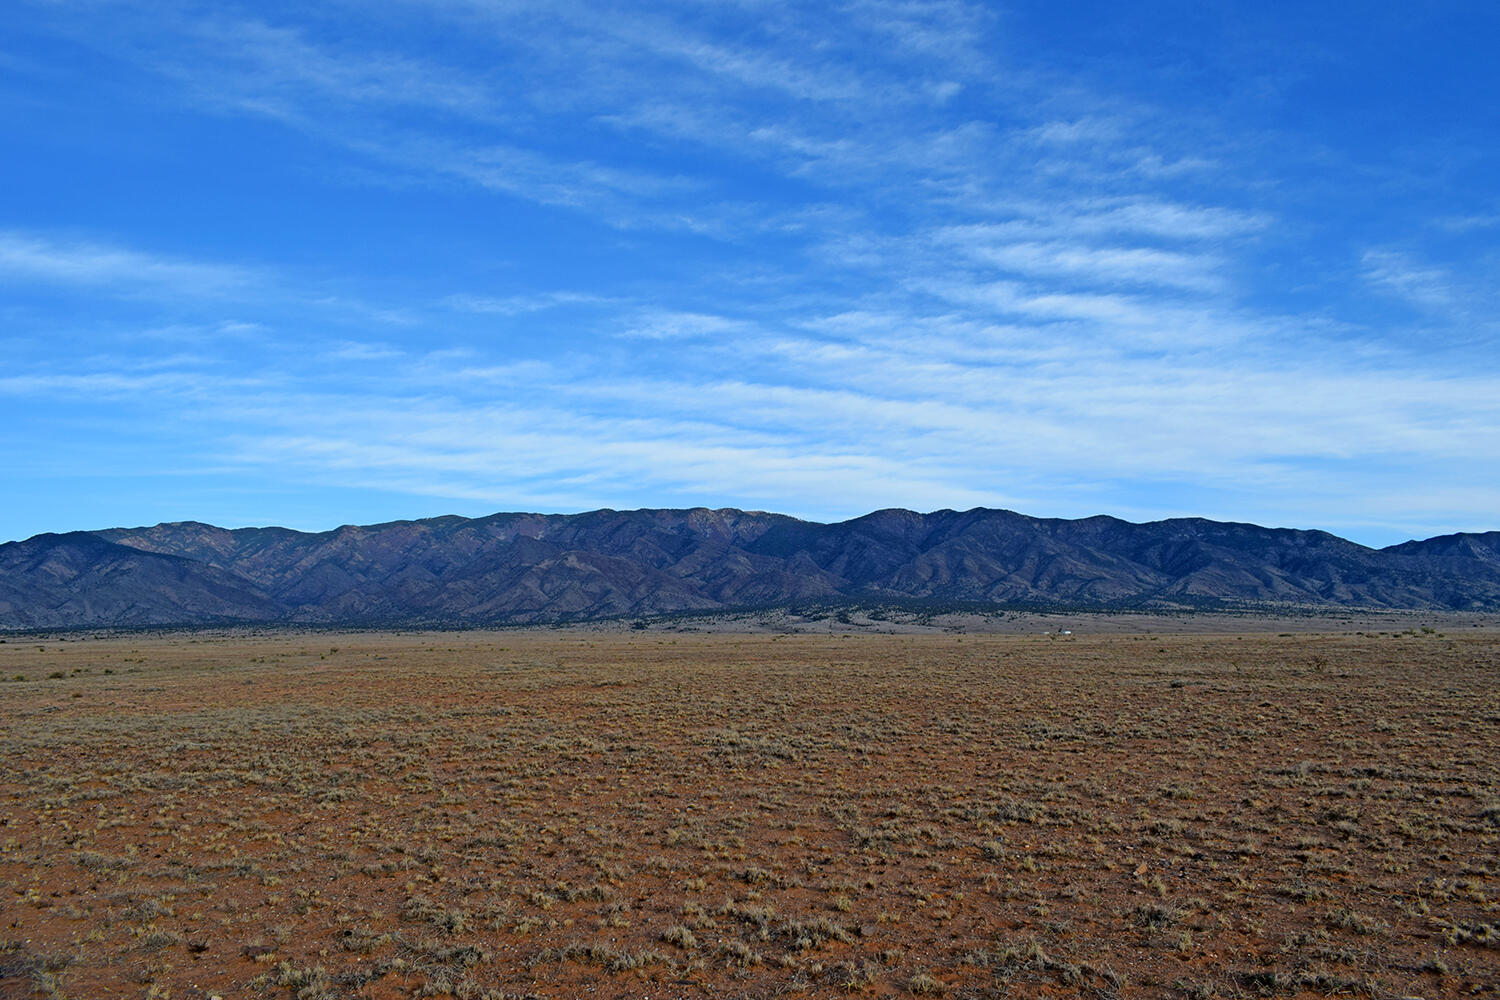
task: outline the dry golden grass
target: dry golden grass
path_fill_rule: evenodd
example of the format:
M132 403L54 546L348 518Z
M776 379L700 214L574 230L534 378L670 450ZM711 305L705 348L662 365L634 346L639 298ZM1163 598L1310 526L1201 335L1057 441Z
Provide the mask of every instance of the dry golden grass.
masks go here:
M559 632L142 638L0 644L0 997L41 997L622 997L834 995L979 997L1456 996L1498 991L1500 963L1500 634L1476 629L1466 634L1137 637L608 635Z

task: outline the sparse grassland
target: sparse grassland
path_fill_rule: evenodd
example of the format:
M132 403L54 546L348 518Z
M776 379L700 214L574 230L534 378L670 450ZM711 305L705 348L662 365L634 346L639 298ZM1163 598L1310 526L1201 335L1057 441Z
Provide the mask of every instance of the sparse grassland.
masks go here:
M1500 633L1216 636L751 636L534 632L146 637L0 644L0 997L493 998L603 996L1259 997L1497 995L1500 969Z

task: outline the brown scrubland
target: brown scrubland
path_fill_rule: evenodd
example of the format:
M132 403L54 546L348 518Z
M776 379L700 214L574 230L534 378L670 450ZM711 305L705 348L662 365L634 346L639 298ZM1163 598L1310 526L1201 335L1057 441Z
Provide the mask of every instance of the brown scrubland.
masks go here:
M910 996L957 997L1443 997L1500 994L1500 630L1432 627L1295 634L807 635L540 630L412 634L279 633L10 637L0 647L0 997L390 998Z

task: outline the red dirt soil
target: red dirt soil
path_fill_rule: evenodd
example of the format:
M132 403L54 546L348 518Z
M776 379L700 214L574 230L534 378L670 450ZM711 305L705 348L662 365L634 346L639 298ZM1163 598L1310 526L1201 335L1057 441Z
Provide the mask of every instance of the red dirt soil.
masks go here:
M1466 996L1500 991L1500 632L1298 635L1292 636L665 636L534 631L415 635L303 634L9 641L0 647L0 997L613 997L915 995L962 997Z

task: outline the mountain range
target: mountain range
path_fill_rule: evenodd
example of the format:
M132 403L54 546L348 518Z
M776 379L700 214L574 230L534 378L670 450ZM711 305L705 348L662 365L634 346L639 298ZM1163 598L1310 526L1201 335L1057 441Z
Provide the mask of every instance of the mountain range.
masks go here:
M1324 532L1185 518L1137 524L1107 516L1049 520L995 509L922 513L892 508L830 525L758 511L695 508L592 512L570 515L503 513L477 518L449 516L306 533L278 527L226 529L195 522L43 535L0 545L0 629L255 623L463 625L532 623L802 606L1009 607L1099 609L1307 607L1500 611L1500 532L1452 534L1375 550Z

